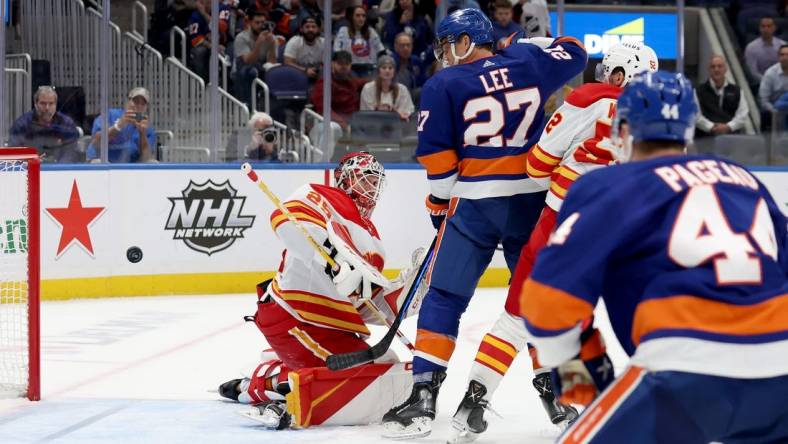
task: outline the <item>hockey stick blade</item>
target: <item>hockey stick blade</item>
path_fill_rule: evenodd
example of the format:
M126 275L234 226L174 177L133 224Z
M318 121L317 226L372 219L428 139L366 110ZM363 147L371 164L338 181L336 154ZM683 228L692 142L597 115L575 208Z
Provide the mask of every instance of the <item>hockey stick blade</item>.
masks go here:
M380 341L367 349L351 352L331 355L327 357L326 364L329 369L334 371L346 369L370 362L383 356L389 348L414 296L432 261L435 252L436 236L433 240L428 253L420 265L417 276L408 292L408 294L394 321L388 331Z

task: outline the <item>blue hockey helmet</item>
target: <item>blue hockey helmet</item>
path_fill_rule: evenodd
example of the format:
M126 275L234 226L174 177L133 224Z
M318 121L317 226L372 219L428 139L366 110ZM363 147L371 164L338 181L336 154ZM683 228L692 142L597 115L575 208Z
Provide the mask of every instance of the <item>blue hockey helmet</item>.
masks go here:
M648 141L669 141L683 143L691 142L698 112L698 108L694 98L694 90L689 80L681 74L661 71L643 73L634 77L628 84L618 99L616 116L613 131L617 131L621 122L627 122L633 142Z
M492 24L490 20L483 12L478 9L470 8L460 9L445 17L441 20L436 33L436 41L441 42L445 39L450 43L456 42L462 34L467 34L472 42L477 45L488 44L494 43L493 30Z

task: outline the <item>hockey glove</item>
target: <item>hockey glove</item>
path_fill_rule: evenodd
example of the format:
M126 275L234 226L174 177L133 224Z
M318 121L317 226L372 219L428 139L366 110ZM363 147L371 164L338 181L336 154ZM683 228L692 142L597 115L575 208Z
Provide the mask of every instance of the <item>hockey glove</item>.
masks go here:
M431 222L436 230L439 230L447 214L449 206L449 200L436 197L431 194L426 199L425 203L430 213Z
M560 401L565 404L577 404L588 406L615 378L612 363L606 352L604 341L598 329L591 327L585 330L581 336L581 352L576 358L567 362L552 370L552 377L556 395L560 397Z
M329 276L336 287L338 293L343 296L349 296L355 292L362 292L363 272L349 263L327 239L323 245L336 265L333 266L327 261L325 271Z
M363 292L362 289L364 282L364 277L362 271L354 267L346 261L338 262L339 268L332 280L339 294L343 296L349 296L355 292ZM366 284L369 284L368 279Z

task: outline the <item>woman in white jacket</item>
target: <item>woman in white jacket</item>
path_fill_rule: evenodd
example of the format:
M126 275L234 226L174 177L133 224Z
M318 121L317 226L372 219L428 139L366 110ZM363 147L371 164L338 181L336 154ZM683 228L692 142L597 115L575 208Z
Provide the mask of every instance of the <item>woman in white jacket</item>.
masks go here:
M393 111L398 113L403 120L408 120L411 115L414 111L414 105L408 88L396 81L396 69L394 59L387 55L383 55L378 59L377 70L377 75L375 79L365 84L361 92L360 105L361 110Z

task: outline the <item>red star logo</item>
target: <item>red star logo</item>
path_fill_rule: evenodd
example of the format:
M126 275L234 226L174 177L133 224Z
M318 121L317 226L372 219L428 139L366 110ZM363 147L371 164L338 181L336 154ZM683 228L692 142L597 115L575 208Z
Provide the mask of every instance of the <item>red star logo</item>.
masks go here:
M106 207L83 207L80 196L76 180L74 180L67 208L47 208L46 210L54 220L62 229L57 254L57 258L71 245L75 242L79 243L91 256L94 254L88 226L102 214Z

